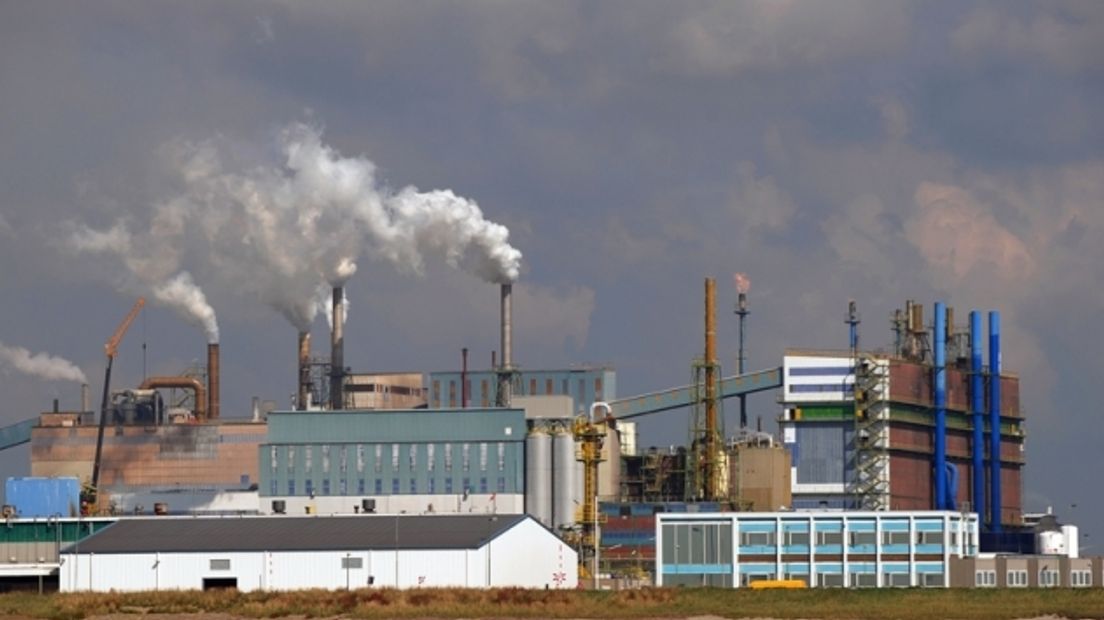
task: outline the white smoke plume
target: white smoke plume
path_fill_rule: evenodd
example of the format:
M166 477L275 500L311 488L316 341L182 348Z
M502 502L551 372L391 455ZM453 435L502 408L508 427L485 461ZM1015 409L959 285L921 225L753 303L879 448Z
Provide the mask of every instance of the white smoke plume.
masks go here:
M321 313L326 319L329 329L332 331L334 327L333 320L333 300L332 289L328 286L323 284L318 287L314 301L316 312ZM342 302L343 314L342 312L343 322L343 327L348 321L351 304L347 295L346 291L342 289L343 298Z
M81 369L71 362L62 358L43 353L31 354L26 348L11 346L7 346L0 342L0 359L21 372L48 380L60 380L87 383L87 378Z
M204 294L195 284L189 272L185 271L178 274L168 281L154 288L153 293L154 297L180 313L183 318L202 327L206 333L209 343L219 343L219 331L214 310L208 303Z
M245 160L235 146L219 139L198 143L176 142L166 148L181 184L174 197L155 206L149 232L134 233L123 219L104 232L82 228L72 235L72 246L88 252L113 252L151 290L167 287L182 270L185 242L196 241L201 249L190 258L201 261L204 270L238 290L249 293L280 312L297 330L306 331L321 310L330 321L329 302L318 289L342 284L357 271L357 261L364 256L382 258L402 270L421 273L429 256L494 283L512 282L519 276L521 253L508 244L509 230L485 219L479 205L448 190L422 192L411 186L392 192L378 181L376 164L363 157L344 157L323 142L319 129L296 122L279 133L278 154L258 164L255 158ZM209 326L214 324L213 314L197 313L196 295L158 295L154 296Z

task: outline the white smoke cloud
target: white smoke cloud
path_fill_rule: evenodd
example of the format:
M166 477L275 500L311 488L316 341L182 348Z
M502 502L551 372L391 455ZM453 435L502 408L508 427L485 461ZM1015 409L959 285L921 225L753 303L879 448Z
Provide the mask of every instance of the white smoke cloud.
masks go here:
M329 329L332 331L334 327L333 318L333 300L332 289L322 283L317 289L314 299L314 304L315 312L321 313L326 319ZM351 303L347 295L347 292L343 287L342 292L343 296L342 303L343 311L342 315L343 319L343 325L348 322Z
M21 372L47 380L60 380L87 383L87 378L81 369L71 362L62 358L43 353L32 354L25 348L13 346L9 347L0 342L0 359Z
M183 318L200 326L205 330L209 343L219 343L219 332L216 316L213 309L208 303L204 294L200 288L196 286L190 274L185 271L178 274L168 281L154 288L153 293L154 297L180 313Z

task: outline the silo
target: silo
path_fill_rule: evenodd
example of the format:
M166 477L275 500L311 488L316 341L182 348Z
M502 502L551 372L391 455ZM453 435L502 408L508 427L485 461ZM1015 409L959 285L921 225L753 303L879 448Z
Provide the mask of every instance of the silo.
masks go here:
M576 486L575 482L577 463L575 456L575 441L569 428L558 428L552 438L553 460L553 519L554 529L572 525L575 521L575 514Z
M552 527L552 438L544 428L535 427L530 430L526 440L526 495L525 500L526 512L547 527Z

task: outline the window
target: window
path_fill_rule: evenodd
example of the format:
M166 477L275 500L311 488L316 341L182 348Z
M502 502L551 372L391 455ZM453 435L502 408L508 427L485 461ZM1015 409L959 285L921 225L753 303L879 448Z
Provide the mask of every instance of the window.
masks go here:
M293 480L288 480L288 495L295 495L295 480L291 479Z
M348 495L348 485L346 479L343 478L339 480L339 490L338 494L342 496Z
M1073 570L1070 574L1070 585L1073 587L1092 587L1092 573L1088 570Z
M339 460L339 469L343 477L347 472L348 468L347 457L347 446L343 445L340 447Z
M775 544L775 536L774 532L742 532L740 535L740 542L741 546L770 546Z
M426 448L427 460L427 471L432 472L435 470L435 444L428 444Z
M382 479L377 478L374 482L374 493L377 495L382 495L383 491L382 486Z
M567 395L570 393L569 390L569 380L567 379L563 379L562 382L562 387L561 394Z
M330 446L328 445L321 446L322 464L322 470L324 474L328 474L330 470Z
M484 472L487 471L488 447L486 442L481 442L479 445L479 453L480 471Z
M940 587L944 586L944 577L943 573L922 573L921 585L924 587Z
M462 470L466 472L470 470L470 444L464 443L462 446Z
M785 541L785 545L792 546L808 546L810 540L808 532L798 531L787 531L784 533Z
M287 469L289 474L294 471L295 453L295 448L289 446L287 450L288 457L287 460Z
M910 575L907 573L885 573L883 576L883 585L887 587L910 587Z
M506 479L503 477L498 477L497 482L497 493L505 493L506 489Z
M382 471L382 445L376 443L375 448L375 453L374 470L377 474Z
M359 479L357 482L357 494L362 495L366 494L366 481L363 479Z
M409 471L416 471L417 465L417 444L411 444L409 447Z
M451 478L446 478L444 482L445 486L444 487L446 494L452 494L453 490L453 482Z
M1027 587L1028 583L1027 574L1027 570L1008 570L1006 574L1007 587Z
M841 531L818 531L816 534L817 545L842 545L843 536Z
M537 391L537 381L535 378L531 378L529 384L529 395L536 395Z
M471 487L470 478L463 478L463 485L461 491L466 495L472 491Z
M875 545L876 543L876 536L875 532L850 532L849 534L850 546Z
M331 489L330 480L327 478L322 480L322 495L330 495Z
M885 531L882 533L883 545L909 545L909 533L906 531Z
M417 484L415 478L409 478L409 494L417 494Z
M1039 587L1056 587L1060 585L1059 572L1045 567L1039 570Z
M432 385L432 389L435 409L440 407L440 380L433 380Z
M844 587L844 583L843 574L839 573L821 573L817 575L818 584L823 587Z
M274 475L278 468L278 448L275 446L271 446L270 451L270 468Z
M486 477L480 477L480 484L479 491L482 495L488 493L488 485Z
M431 477L428 480L428 494L435 494L436 490L435 479Z
M391 464L392 472L396 472L399 468L400 452L400 445L396 443L391 445Z
M209 570L214 571L229 571L231 568L231 563L230 559L211 559L209 562Z
M922 531L917 533L917 544L922 545L941 545L943 542L943 531Z
M485 379L481 381L481 403L483 407L489 406L488 381Z
M313 463L313 451L312 446L307 446L303 448L304 454L304 467L305 471L308 475L312 473Z
M456 381L449 381L449 408L456 408Z
M996 570L975 570L975 587L996 587Z
M278 494L278 482L273 478L270 482L270 495L274 496Z
M351 569L363 569L363 558L357 557L345 557L341 559L341 568L346 570Z
M308 478L305 482L305 493L309 496L313 496L314 492L313 484L313 480Z
M505 468L505 444L502 442L497 442L497 454L498 470L502 472Z
M546 379L545 388L545 395L549 395L553 394L553 379Z
M391 492L394 496L400 493L400 483L398 478L392 478L392 488Z
M853 573L851 576L851 582L854 587L877 587L877 573Z

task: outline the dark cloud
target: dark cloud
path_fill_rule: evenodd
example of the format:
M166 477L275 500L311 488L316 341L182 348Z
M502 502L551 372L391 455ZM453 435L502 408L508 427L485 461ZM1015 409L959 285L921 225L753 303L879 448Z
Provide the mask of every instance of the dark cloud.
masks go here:
M946 299L959 309L1001 307L1007 317L1007 366L1021 372L1029 427L1028 507L1077 502L1090 532L1104 519L1104 503L1068 477L1067 459L1099 425L1090 406L1102 341L1092 309L1101 306L1104 169L1102 14L1099 3L713 2L482 2L430 4L395 2L6 3L0 10L0 284L0 340L66 357L96 378L103 362L100 346L132 301L114 292L119 274L59 250L68 222L106 229L121 216L142 223L175 187L170 145L216 139L236 146L247 161L274 150L279 129L300 120L323 127L325 140L344 155L372 158L385 185L448 188L477 201L489 219L506 224L526 259L518 296L518 361L528 367L595 361L617 364L622 395L684 383L701 348L701 277L712 274L720 280L722 354L730 367L735 355L732 271L751 276L750 366L774 366L785 346L845 347L847 335L842 320L848 297L860 303L864 344L889 345L888 314L907 297ZM422 278L397 273L385 263L365 259L350 284L349 364L362 370L454 368L462 345L486 363L496 338L496 292L478 280L431 264ZM201 268L193 274L218 314L223 337L226 411L246 415L252 394L285 402L294 378L294 335L279 316ZM164 310L153 307L125 345L119 361L120 385L141 377L140 342L149 343L149 365L171 372L203 356L202 337ZM29 416L54 396L74 402L70 387L1 376L10 422ZM687 431L683 415L668 414L644 423L645 443L681 443ZM762 397L752 411L770 426L777 411L771 397ZM197 247L171 248L189 268Z

